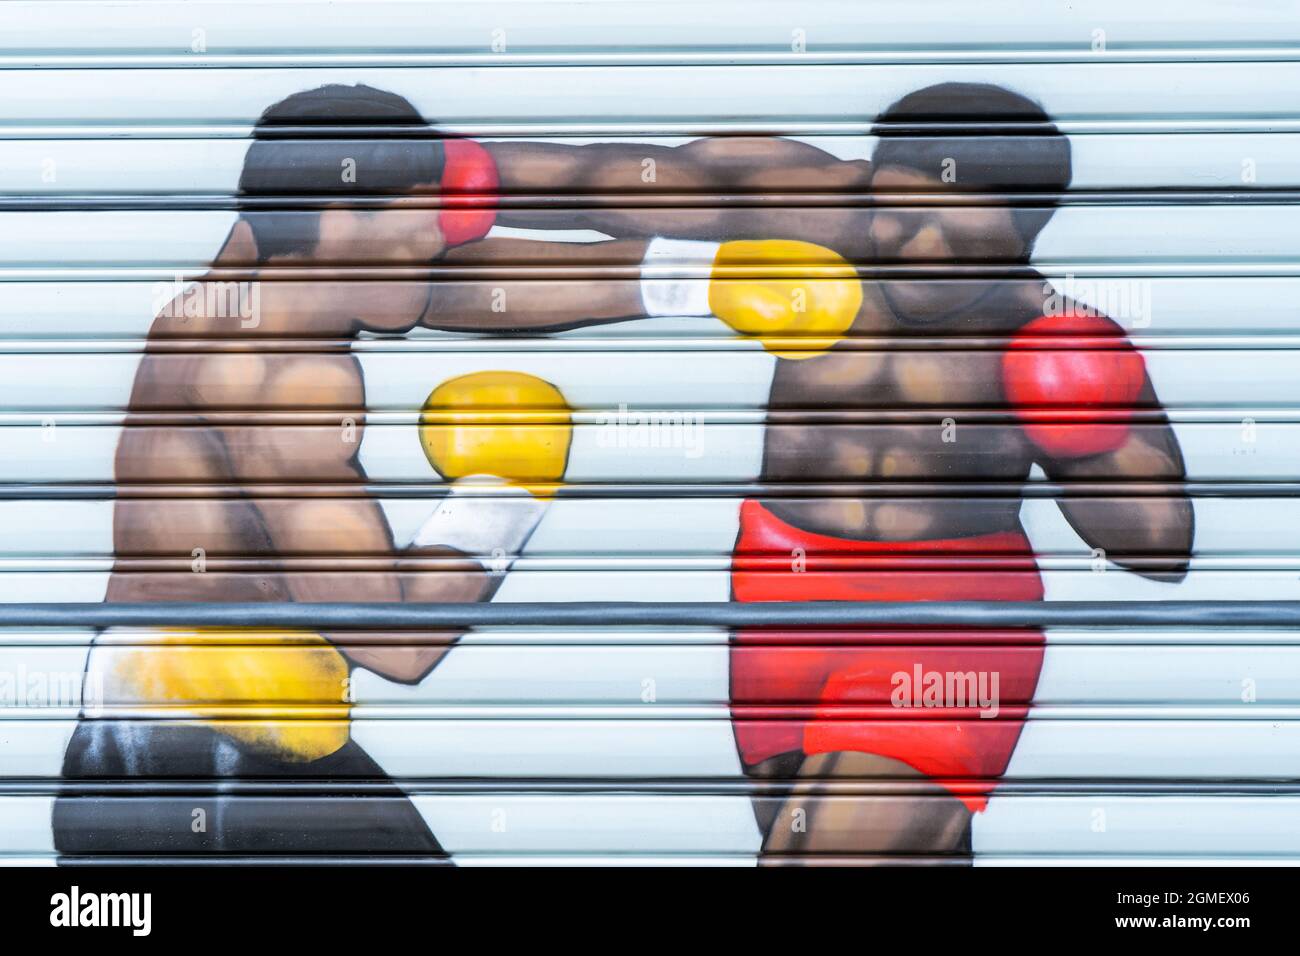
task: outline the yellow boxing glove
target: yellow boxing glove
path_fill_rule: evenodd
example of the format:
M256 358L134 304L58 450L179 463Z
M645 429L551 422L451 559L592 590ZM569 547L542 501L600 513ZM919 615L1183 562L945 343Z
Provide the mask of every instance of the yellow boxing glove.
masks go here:
M768 351L787 359L805 359L820 354L841 340L855 321L863 300L861 282L854 268L836 252L816 244L794 240L733 241L720 244L659 239L650 242L643 269L642 296L648 316L713 314L743 335L757 338ZM710 261L708 280L683 277L680 266Z
M420 421L420 442L428 461L441 476L451 481L478 476L493 476L542 498L552 497L566 470L572 437L572 410L558 388L535 376L520 372L495 370L472 373L447 380L432 391L425 402Z
M566 471L573 432L571 410L560 390L534 375L495 369L452 378L435 388L424 405L420 427L421 446L432 467L451 484L447 494L411 538L409 547L451 549L479 561L485 568L500 576L509 568L539 524Z
M90 667L104 675L106 703L161 708L170 716L200 720L248 750L292 762L308 762L331 754L344 745L349 737L348 664L340 652L324 638L310 632L243 629L195 629L149 634L155 643L118 646L111 643L96 647Z

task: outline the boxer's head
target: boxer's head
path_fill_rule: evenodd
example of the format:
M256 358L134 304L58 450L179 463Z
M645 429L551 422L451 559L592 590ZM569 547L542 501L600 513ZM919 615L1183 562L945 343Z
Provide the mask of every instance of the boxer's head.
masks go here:
M330 258L329 249L341 243L374 261L420 262L435 259L445 247L436 209L410 207L402 218L375 215L388 204L373 204L375 197L436 193L444 168L444 148L420 113L402 96L365 86L330 85L291 95L267 109L258 121L239 182L240 197L261 198L269 204L278 199L320 200L338 196L340 203L306 211L272 211L259 202L242 203L257 249L257 260ZM364 198L367 205L347 202Z
M1056 195L1068 187L1071 177L1070 145L1040 106L1023 96L994 85L946 82L905 95L878 117L874 133L880 138L873 155L872 191L927 194L923 203L904 206L881 205L872 216L871 237L873 247L882 262L908 264L1027 263L1035 238L1052 215ZM938 320L967 304L987 285L961 282L885 285L900 318L916 321ZM1000 202L948 201L945 193L986 193L1005 198ZM1015 204L1015 194L1046 194L1029 205Z

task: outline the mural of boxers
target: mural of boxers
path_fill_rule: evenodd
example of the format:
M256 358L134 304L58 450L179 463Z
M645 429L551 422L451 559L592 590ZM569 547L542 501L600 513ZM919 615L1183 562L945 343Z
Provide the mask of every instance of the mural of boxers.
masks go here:
M991 38L961 63L937 63L940 34L897 38L891 62L839 4L808 13L853 43L832 63L747 40L766 67L691 65L719 35L645 37L681 61L646 67L620 37L633 2L600 26L626 63L599 61L483 70L464 88L400 48L397 18L360 27L389 65L174 71L152 97L138 68L52 75L39 131L0 141L0 158L49 153L54 175L38 187L0 173L0 191L16 197L0 247L0 355L6 527L0 601L160 607L157 625L0 629L11 719L4 773L49 785L0 802L0 843L31 860L549 862L928 863L1300 855L1290 791L1261 799L1254 783L1296 778L1298 647L1291 631L1180 622L1050 628L981 622L832 626L818 616L823 602L1137 602L1295 600L1295 316L1296 211L1280 191L1300 183L1300 139L1262 127L1295 104L1233 100L1232 124L1188 115L1184 101L1261 63L1090 61L1088 41L1056 63L1007 62ZM794 602L807 609L798 626L653 626L612 618L601 625L390 628L356 616L321 628L207 625L164 605ZM1061 13L1015 42L1051 48L1078 26ZM319 50L350 51L339 24L314 27ZM0 129L31 126L30 105L0 105ZM473 51L454 29L426 55ZM1278 24L1238 25L1278 43ZM1300 70L1270 62L1284 90Z

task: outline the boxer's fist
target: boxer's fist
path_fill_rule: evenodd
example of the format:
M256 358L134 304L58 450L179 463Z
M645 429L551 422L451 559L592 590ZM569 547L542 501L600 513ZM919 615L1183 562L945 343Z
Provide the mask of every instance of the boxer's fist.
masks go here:
M105 646L96 650L97 663L105 672L105 703L163 707L178 718L199 719L250 751L292 762L306 762L330 755L348 741L348 664L339 651L316 633L293 631L199 629L164 631L161 643L127 647Z
M419 433L422 449L433 468L449 482L472 476L494 476L543 498L551 495L565 474L572 437L572 411L558 388L535 376L515 371L482 371L447 380L431 392L422 410Z
M854 268L834 251L812 243L790 240L764 240L723 242L715 255L707 297L712 313L742 334L757 337L766 349L786 359L807 359L829 348L842 338L857 317L863 298L861 283Z
M439 215L439 225L446 243L450 247L484 238L495 222L499 187L499 176L495 161L487 149L473 140L451 139L444 142L444 169L441 186L443 208Z
M1129 416L1146 380L1145 362L1112 320L1097 316L1066 317L1044 316L1027 323L1011 341L1002 366L1004 392L1030 439L1051 457L1078 458L1114 451L1129 438Z

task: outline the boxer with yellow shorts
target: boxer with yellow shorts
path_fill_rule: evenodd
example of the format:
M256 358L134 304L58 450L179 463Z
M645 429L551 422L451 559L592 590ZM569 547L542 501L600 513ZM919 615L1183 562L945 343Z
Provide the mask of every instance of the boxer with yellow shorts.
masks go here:
M311 631L253 628L110 630L100 636L87 663L87 687L95 690L65 757L65 776L73 779L142 777L192 780L282 778L385 780L383 771L349 736L352 701L349 660L330 641ZM571 410L558 388L533 376L506 370L490 370L449 379L431 390L412 436L449 489L411 540L410 549L451 551L483 564L481 600L488 600L539 522L565 476L572 437ZM379 798L348 802L348 825L340 831L338 801L283 796L265 800L226 795L189 797L178 801L61 797L54 808L62 853L263 852L266 839L305 852L411 852L438 855L440 847L409 800L393 784L371 789Z
M347 740L350 699L348 663L341 653L321 636L304 630L212 629L150 631L144 646L121 646L113 639L96 646L89 668L103 677L104 705L152 708L164 717L202 721L248 751L291 762L315 761L338 750ZM469 374L445 381L431 392L421 414L417 440L433 468L451 482L448 492L412 539L411 546L453 548L500 574L533 533L564 475L572 436L571 410L558 388L538 378L520 372L495 370Z

